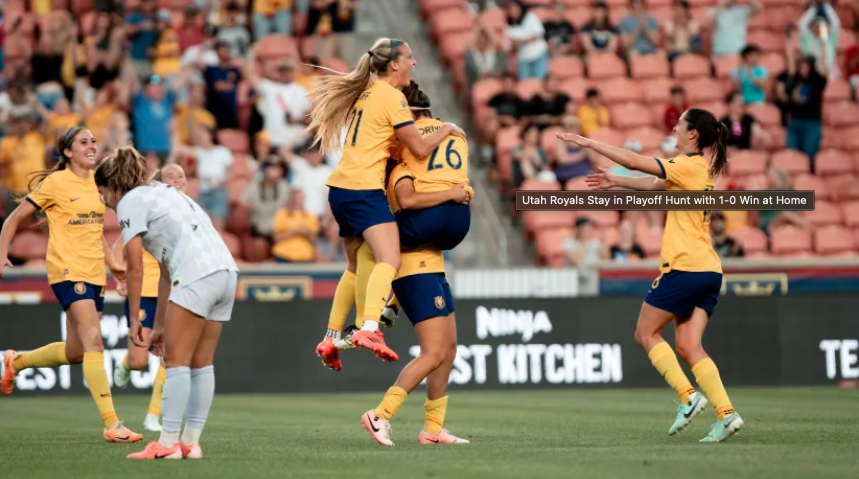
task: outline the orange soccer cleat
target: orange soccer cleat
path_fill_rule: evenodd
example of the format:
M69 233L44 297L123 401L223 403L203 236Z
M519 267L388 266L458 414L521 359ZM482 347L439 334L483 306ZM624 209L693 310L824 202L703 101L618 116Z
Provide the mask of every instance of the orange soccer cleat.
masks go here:
M385 361L398 361L398 355L386 345L384 337L381 331L372 332L363 330L355 333L352 338L353 344L357 347L370 350L378 357Z
M7 396L11 395L14 389L16 373L13 367L13 361L18 352L10 349L5 352L4 359L4 371L2 377L0 380L0 394Z
M144 450L137 453L133 453L127 456L127 459L183 459L183 454L180 445L178 442L169 448L163 445L158 441L148 443Z
M183 458L188 459L202 459L202 452L199 443L189 444L191 445L186 445L180 442L179 444L182 454Z
M135 443L140 441L143 439L143 435L134 432L124 427L121 421L109 429L104 429L104 438L107 442L122 443Z
M330 336L326 336L322 342L316 347L316 353L321 359L323 364L330 369L337 371L342 371L342 363L340 357L340 351L334 344Z

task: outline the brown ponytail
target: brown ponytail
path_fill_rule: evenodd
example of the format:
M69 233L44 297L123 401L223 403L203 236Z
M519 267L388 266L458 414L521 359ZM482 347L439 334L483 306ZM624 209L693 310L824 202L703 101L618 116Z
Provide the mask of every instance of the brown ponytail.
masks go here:
M430 110L430 100L427 94L420 89L418 84L413 79L408 86L401 89L406 98L408 105L413 109L413 114L416 119L421 118L432 118L432 114Z
M729 135L727 127L714 116L711 112L701 109L690 109L684 115L689 131L698 131L698 140L697 149L702 150L709 147L712 148L715 156L710 172L712 177L716 178L725 170L727 163L727 142Z
M118 148L100 163L95 172L95 184L100 187L106 187L114 192L120 197L135 188L149 182L146 173L146 166L144 157L135 149L131 146L124 146Z

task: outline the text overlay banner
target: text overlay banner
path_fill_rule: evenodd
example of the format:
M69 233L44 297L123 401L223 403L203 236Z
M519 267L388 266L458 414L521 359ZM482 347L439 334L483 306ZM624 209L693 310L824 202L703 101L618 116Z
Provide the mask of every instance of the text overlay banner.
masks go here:
M815 202L814 191L516 191L516 209L520 211L541 211L564 210L578 211L601 210L700 211L707 210L771 211L813 211Z

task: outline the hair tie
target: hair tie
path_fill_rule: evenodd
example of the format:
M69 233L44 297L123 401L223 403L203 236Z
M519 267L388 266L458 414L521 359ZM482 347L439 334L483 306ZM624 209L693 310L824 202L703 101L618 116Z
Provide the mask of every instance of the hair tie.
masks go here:
M373 55L372 51L368 50L367 53L371 58Z

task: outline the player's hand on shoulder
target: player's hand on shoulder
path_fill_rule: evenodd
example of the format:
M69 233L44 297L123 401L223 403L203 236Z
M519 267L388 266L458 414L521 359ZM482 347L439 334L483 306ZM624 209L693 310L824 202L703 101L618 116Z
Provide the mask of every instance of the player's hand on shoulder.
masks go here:
M467 136L465 132L460 127L453 123L447 121L446 125L450 125L452 129L452 134L461 138L465 139Z

